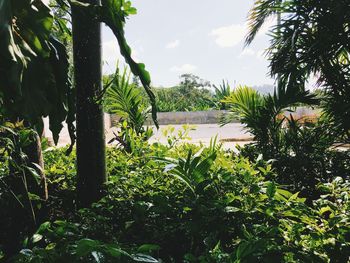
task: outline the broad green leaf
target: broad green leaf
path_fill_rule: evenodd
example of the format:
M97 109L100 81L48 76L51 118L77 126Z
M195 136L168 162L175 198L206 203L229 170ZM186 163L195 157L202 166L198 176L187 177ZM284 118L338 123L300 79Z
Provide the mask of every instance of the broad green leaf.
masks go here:
M96 250L99 246L99 242L95 240L88 239L86 238L87 239L82 239L77 242L76 252L77 256L82 257L80 256L85 256Z
M140 246L137 251L140 253L151 253L151 252L160 250L160 246L159 245L151 244L144 244Z
M270 199L273 198L276 192L276 186L273 182L269 182L267 186L266 193L267 195Z
M156 263L161 263L156 259L155 259L152 257L148 255L137 253L139 254L132 255L132 259L137 262Z
M31 239L31 242L34 244L38 242L43 239L43 236L39 234L34 234Z
M129 258L131 257L128 253L121 249L113 245L104 245L104 251L110 255L111 256L115 258L122 258L120 257L125 256Z
M71 91L72 87L68 78L68 66L67 53L64 46L52 38L53 18L48 7L41 1L33 1L5 0L0 2L0 94L1 108L5 110L8 118L23 119L41 134L43 126L42 118L49 116L51 129L53 133L54 141L57 142L59 133L62 127L61 123L67 120L71 137L74 142L73 129L74 116L74 99ZM16 18L18 22L16 32L12 26L12 21Z

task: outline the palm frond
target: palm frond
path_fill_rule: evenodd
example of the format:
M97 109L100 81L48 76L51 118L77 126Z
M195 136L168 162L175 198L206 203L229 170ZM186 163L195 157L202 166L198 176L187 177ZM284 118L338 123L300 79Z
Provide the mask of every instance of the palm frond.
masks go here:
M120 74L118 69L111 86L107 88L105 97L105 101L106 109L110 112L116 114L124 120L126 120L133 130L134 129L136 133L140 132L150 112L150 109L146 107L143 101L141 90L137 86L130 82L130 74L127 70L127 68L124 68L122 73Z
M259 108L264 105L263 97L257 91L252 88L245 86L239 86L227 97L221 101L229 105L229 109L231 113L230 118L234 117L239 119L248 126L253 123L257 116ZM224 125L233 120L231 119L224 118L221 120L221 124Z
M247 45L251 44L251 43L254 39L261 28L267 20L267 19L278 11L280 10L281 6L280 0L256 0L253 6L248 15L248 23L249 31L247 37L246 35L245 44Z

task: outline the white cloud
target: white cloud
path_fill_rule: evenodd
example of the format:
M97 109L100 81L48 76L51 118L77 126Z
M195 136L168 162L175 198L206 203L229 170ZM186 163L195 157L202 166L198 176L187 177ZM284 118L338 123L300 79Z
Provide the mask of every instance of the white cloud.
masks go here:
M237 45L243 41L248 33L248 25L249 24L246 23L242 24L234 24L227 26L220 27L213 30L210 34L210 36L214 36L215 38L215 42L221 47L233 47ZM272 28L277 22L277 20L275 16L273 16L266 21L260 29L257 35L257 37L263 36L264 35L269 32Z
M247 30L246 31L247 27L246 24L234 24L232 25L218 28L213 30L210 34L210 35L216 37L215 42L221 47L231 47L235 46L241 42L244 38L246 34Z
M197 70L197 67L195 65L189 64L184 64L180 66L174 66L169 70L173 72L188 73L192 73Z
M250 56L254 56L256 53L253 49L249 48L245 48L240 54L239 57Z
M166 45L166 48L169 49L173 49L179 46L180 45L180 41L179 40L175 40L171 42Z

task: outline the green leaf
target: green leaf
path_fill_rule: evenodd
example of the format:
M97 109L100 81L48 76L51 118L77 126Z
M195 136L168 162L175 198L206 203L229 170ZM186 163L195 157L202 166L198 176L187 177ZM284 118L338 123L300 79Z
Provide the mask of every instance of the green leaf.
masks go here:
M38 186L39 184L40 186L41 178L41 177L34 168L26 166L25 168L29 173L35 180Z
M160 246L159 245L151 244L144 244L140 246L137 251L140 253L151 253L151 252L160 250Z
M234 213L239 212L242 210L239 208L231 206L227 206L226 208L225 206L225 212L228 213Z
M88 239L82 239L77 242L76 252L77 256L82 257L80 256L85 256L98 249L99 245L99 242L94 240Z
M194 175L197 183L201 183L204 179L205 181L205 176L209 171L217 156L217 154L215 153L213 153L202 161L197 165L194 171Z
M34 234L31 239L31 242L34 244L38 242L43 239L43 236L39 234Z
M269 182L267 186L266 193L267 195L270 199L273 198L276 192L276 186L274 182Z
M42 223L39 227L37 231L38 234L39 232L39 234L44 232L45 231L50 228L51 224L50 222L46 222Z
M50 122L50 129L52 130L54 141L57 142L59 133L62 127L62 123L67 119L71 136L73 133L72 124L74 121L72 111L74 111L74 101L68 104L68 95L72 101L71 90L72 88L68 76L68 67L67 52L64 46L51 36L53 25L53 18L48 7L40 1L16 1L12 5L10 0L3 0L0 5L0 101L3 102L1 106L6 112L8 118L23 119L41 134L43 124L41 118L49 116ZM12 26L12 20L22 21L16 25L16 31ZM69 111L71 118L66 118Z
M110 255L111 256L115 258L121 258L123 256L127 256L125 257L131 258L131 255L130 255L126 252L118 247L117 247L114 245L104 245L104 251Z
M143 254L137 253L139 254L132 255L132 259L137 262L156 263L161 263L158 260L150 256Z
M327 212L329 212L333 213L333 209L332 211L331 207L327 206L326 207L322 207L319 211L319 214L322 215Z

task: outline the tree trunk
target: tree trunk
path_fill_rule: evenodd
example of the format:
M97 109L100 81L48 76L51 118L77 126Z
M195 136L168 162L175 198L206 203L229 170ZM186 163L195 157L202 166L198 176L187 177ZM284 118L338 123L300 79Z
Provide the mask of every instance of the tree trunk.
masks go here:
M99 200L102 195L102 186L106 182L105 151L105 141L103 113L102 105L99 101L102 89L101 42L101 24L95 17L84 8L76 6L72 8L73 42L74 70L74 76L77 98L77 114L76 118L77 122L77 199L79 207L88 207L94 202ZM99 4L99 0L85 0L80 2L95 4Z
M40 136L36 133L35 134L33 140L28 146L23 149L26 155L28 156L29 166L32 166L32 163L36 164L42 169L37 169L37 167L33 167L37 172L40 176L41 180L40 187L39 185L37 190L35 186L35 182L29 182L30 186L35 188L34 191L35 194L39 195L42 199L47 200L48 198L48 193L47 182L46 177L44 171L44 163L41 145L41 140Z

